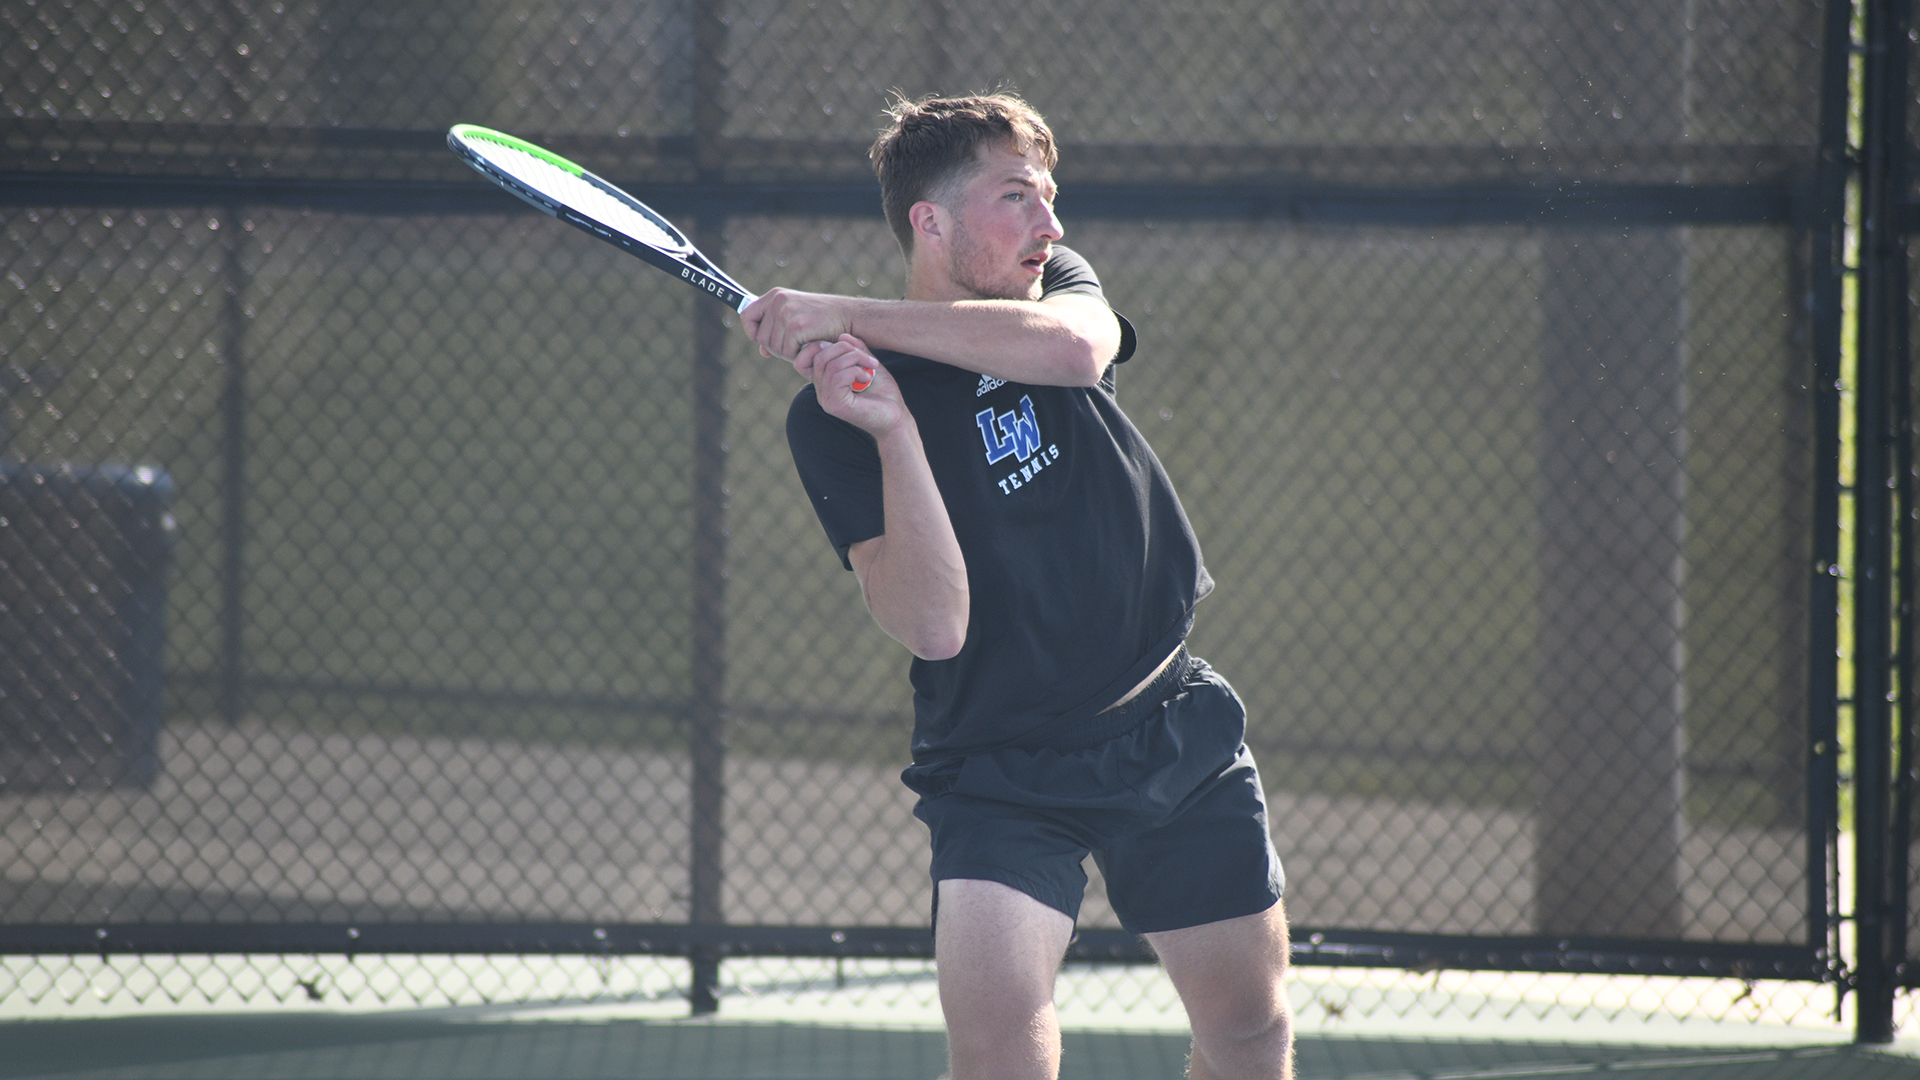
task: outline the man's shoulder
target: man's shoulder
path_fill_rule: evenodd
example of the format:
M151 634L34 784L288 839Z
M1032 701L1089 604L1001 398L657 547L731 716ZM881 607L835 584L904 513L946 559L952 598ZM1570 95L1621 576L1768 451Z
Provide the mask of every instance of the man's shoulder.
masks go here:
M1086 259L1073 249L1055 244L1043 269L1042 282L1042 299L1067 295L1084 295L1104 300L1104 293L1098 277Z

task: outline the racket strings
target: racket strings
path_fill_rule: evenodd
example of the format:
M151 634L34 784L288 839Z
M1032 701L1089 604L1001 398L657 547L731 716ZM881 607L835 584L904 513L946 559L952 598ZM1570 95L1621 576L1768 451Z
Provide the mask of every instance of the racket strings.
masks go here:
M664 229L649 216L602 188L533 154L486 140L469 138L465 144L505 174L548 197L633 239L665 251L683 255L687 250L686 242Z

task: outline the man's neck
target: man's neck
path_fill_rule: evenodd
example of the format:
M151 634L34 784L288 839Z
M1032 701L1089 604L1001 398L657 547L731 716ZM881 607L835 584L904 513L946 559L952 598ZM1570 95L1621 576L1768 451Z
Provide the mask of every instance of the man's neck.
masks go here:
M953 282L945 268L936 264L938 254L918 251L909 268L905 297L908 301L937 302L952 302L976 298Z

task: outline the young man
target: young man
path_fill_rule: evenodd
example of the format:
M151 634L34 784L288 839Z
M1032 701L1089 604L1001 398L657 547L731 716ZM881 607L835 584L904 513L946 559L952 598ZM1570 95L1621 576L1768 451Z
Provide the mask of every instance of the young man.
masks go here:
M746 333L809 379L789 409L789 444L817 514L880 626L915 654L913 764L903 775L932 834L936 964L955 1080L1056 1077L1060 1058L1052 982L1074 929L1090 851L1100 863L1122 926L1146 936L1181 994L1193 1027L1192 1077L1272 1078L1291 1075L1291 1019L1282 984L1288 953L1280 865L1270 843L1260 782L1244 743L1245 712L1230 686L1183 648L1196 603L1212 589L1190 526L1159 461L1116 403L1114 367L1134 352L1133 328L1108 308L1092 270L1058 242L1064 230L1053 212L1055 146L1042 118L1015 97L899 102L872 152L887 217L910 264L905 301L876 301L774 289L743 314Z

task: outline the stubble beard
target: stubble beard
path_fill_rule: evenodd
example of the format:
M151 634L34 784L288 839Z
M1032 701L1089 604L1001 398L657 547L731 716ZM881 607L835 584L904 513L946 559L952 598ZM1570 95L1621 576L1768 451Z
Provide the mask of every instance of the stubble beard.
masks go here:
M974 241L962 218L956 213L954 238L949 254L949 271L952 282L975 299L1029 301L1038 299L1041 294L1041 282L1037 277L1016 284L1013 277L996 280L992 255ZM1038 252L1022 252L1022 257Z

